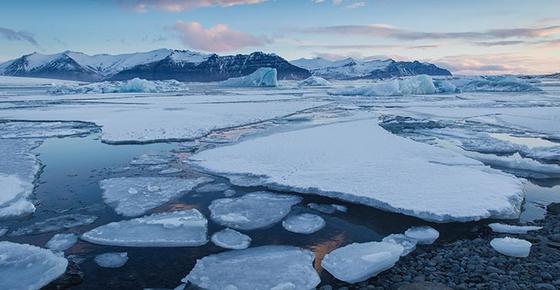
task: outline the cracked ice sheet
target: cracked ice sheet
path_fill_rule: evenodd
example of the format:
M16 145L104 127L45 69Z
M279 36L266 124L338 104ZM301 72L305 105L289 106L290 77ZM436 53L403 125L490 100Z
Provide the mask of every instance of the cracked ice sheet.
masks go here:
M238 126L275 118L291 114L306 109L326 104L325 102L303 101L305 100L252 102L247 95L244 102L222 103L195 103L183 102L178 98L155 98L150 102L135 104L72 103L66 103L41 107L22 108L7 110L0 110L0 119L29 120L85 121L94 123L102 127L102 139L108 143L137 142L146 142L162 140L192 139L204 136L213 130Z
M298 192L322 195L417 217L431 221L441 222L478 220L482 218L513 218L518 216L523 197L522 183L516 178L485 166L480 162L438 147L417 142L391 134L380 127L375 119L367 119L333 124L277 134L249 140L233 145L207 150L192 156L190 163L203 169L229 177L253 175L263 184L272 188L293 190Z

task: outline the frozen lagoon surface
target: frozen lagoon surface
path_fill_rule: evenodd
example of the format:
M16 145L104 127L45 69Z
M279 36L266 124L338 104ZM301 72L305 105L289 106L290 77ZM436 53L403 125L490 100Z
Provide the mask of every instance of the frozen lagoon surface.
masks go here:
M473 152L509 157L516 153L522 157L542 164L558 166L560 161L557 120L559 86L542 86L543 91L506 93L478 92L426 95L384 96L334 96L327 93L338 88L366 86L368 82L334 82L328 87L300 87L298 83L281 81L278 88L239 88L189 84L189 91L177 93L124 93L51 95L46 92L52 81L23 85L13 84L0 88L0 118L5 120L0 127L0 141L29 142L36 144L23 151L23 155L32 157L41 170L28 179L34 188L25 199L35 205L35 212L24 218L0 219L0 228L8 231L0 239L43 247L56 234L74 233L79 235L111 223L127 222L130 218L118 214L103 198L100 181L115 178L162 177L161 171L166 170L165 177L184 179L211 178L218 187L206 190L200 186L147 210L142 216L195 209L208 219L206 239L223 230L224 226L212 221L209 207L213 201L224 198L224 189L235 199L257 191L270 191L300 198L301 202L292 206L287 216L305 213L321 214L326 226L315 233L304 235L285 231L280 220L263 228L238 231L251 238L251 248L282 244L311 251L316 256L312 264L322 283L338 287L349 286L319 267L325 255L352 243L368 243L395 234L389 242L404 245L402 234L410 227L430 225L441 234L433 247L461 238L473 238L477 229L486 228L486 221L461 223L431 223L396 212L385 211L359 204L314 194L303 194L290 188L262 186L262 177L230 176L231 180L193 168L186 160L198 152L305 129L370 119L391 134L450 151L443 141ZM75 289L139 289L149 287L175 288L186 274L194 270L197 260L229 251L211 243L190 247L137 247L101 245L80 240L64 254L71 262L78 261L84 278ZM539 176L524 169L503 168L493 163L494 172L506 172L524 179L525 203L521 206L521 220L500 221L505 224L521 224L544 216L546 204L559 200L560 181L554 176ZM102 253L127 251L129 259L125 267L114 269L100 268L93 258ZM114 125L118 112L139 118ZM35 171L9 166L10 174ZM461 132L467 135L443 135L443 131ZM336 206L347 211L333 210L333 206L315 207L307 204ZM112 131L127 138L108 138ZM19 154L15 145L6 152ZM293 285L286 283L279 286L289 289ZM285 177L295 174L291 167ZM119 233L108 235L113 239L119 237ZM194 141L176 143L184 138ZM260 258L266 253L252 253ZM337 154L349 150L341 147ZM463 150L452 153L463 156ZM436 179L445 179L445 172ZM264 209L259 209L261 214L269 213ZM65 115L75 109L75 115Z

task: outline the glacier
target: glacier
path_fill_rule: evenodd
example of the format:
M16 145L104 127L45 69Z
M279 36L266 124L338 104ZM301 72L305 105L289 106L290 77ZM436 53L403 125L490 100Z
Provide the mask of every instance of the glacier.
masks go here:
M81 239L94 244L118 246L131 247L188 247L204 245L208 242L207 233L207 219L196 209L190 210L178 211L155 214L138 218L106 224L93 229L83 234Z
M228 228L220 231L213 234L210 240L217 246L228 249L234 249L239 250L248 248L252 240L249 236L246 235L232 229Z
M314 255L311 251L291 246L263 246L259 247L225 252L208 256L198 260L195 266L182 281L186 283L191 283L203 289L214 290L271 289L277 290L283 289L296 289L307 290L314 289L320 282L320 278L313 267Z
M528 241L521 239L514 238L508 237L502 238L495 238L491 240L490 245L498 252L504 255L508 256L521 258L528 257L530 253L530 251L532 244Z
M294 215L289 216L282 222L282 226L288 231L296 233L306 234L310 234L318 231L323 228L326 224L325 220L321 217L317 215L306 213Z
M226 80L218 83L220 86L229 87L278 87L277 75L277 71L275 68L263 67L258 69L254 72L248 75L240 77L232 78Z
M105 202L113 207L118 214L129 217L138 216L173 199L177 198L188 192L198 185L212 181L212 179L206 177L192 178L154 177L120 177L101 180L99 183L102 190L102 195Z
M413 216L436 222L469 221L492 217L499 218L513 218L518 216L523 198L522 183L515 177L490 168L475 160L447 150L394 135L381 128L375 119L356 120L324 125L250 139L233 145L220 147L200 152L191 156L188 162L198 168L228 177L233 181L240 176L253 179L259 184L273 188L320 195ZM396 180L406 180L409 182L393 182Z

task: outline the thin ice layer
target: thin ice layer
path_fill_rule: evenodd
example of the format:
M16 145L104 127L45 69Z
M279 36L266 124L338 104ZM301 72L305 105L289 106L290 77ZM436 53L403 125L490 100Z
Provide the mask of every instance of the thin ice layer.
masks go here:
M106 203L114 207L115 211L124 216L138 216L143 214L150 210L182 195L200 184L211 181L213 179L203 177L192 179L165 177L123 177L100 180L100 186L103 191L103 197Z
M197 153L191 157L191 163L209 171L231 177L232 181L241 176L255 180L261 185L326 196L439 222L478 220L482 218L495 217L509 218L518 216L523 195L522 184L517 178L486 167L480 162L447 150L394 135L381 128L375 120L368 119L332 124L256 138L230 146L221 147Z
M46 247L54 251L63 251L70 248L71 247L77 242L77 237L76 235L72 233L67 233L69 234L57 234L52 237L46 244Z
M208 256L198 260L195 266L191 271L182 281L192 283L201 288L212 290L272 289L313 289L320 283L320 279L313 267L314 254L308 250L290 246L264 246L242 250L231 251Z
M49 250L25 244L20 244L9 242L0 242L0 289L39 289L57 278L65 272L68 262L65 258L57 255Z
M119 246L138 247L174 247L197 246L203 245L207 243L207 219L196 209L188 210L162 213L118 222L114 222L98 227L87 232L82 235L81 239L95 244Z

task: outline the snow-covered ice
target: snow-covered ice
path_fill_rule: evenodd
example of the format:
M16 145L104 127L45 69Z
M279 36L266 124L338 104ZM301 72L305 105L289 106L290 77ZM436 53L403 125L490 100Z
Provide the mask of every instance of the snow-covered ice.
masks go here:
M542 227L538 226L525 226L513 225L498 223L492 223L488 225L492 230L493 232L500 233L521 234L525 234L530 231L534 231L542 229Z
M416 239L405 236L407 235L399 234L392 234L383 238L382 241L385 242L393 243L401 245L403 247L403 251L400 256L405 256L407 255L416 249L416 246L418 242Z
M217 232L212 235L211 240L214 244L220 247L228 249L236 249L236 250L248 248L252 240L249 236L246 235L232 229L228 228Z
M14 121L8 122L0 122L0 139L38 138L61 137L66 137L78 135L84 135L90 133L95 128L91 125L78 122L36 122Z
M389 242L369 242L365 243L355 243L336 249L325 256L321 262L321 266L336 278L349 283L355 283L363 281L376 275L394 266L399 259L404 249L401 245Z
M277 74L277 70L274 68L263 67L258 69L254 72L248 75L240 77L228 79L219 83L221 86L230 87L278 87Z
M293 195L277 194L269 192L254 192L235 198L225 198L214 200L209 207L211 214L211 219L219 224L236 229L246 230L250 230L267 227L276 223L283 219L290 211L292 206L300 202L301 198Z
M329 81L321 77L316 76L312 76L308 78L299 82L298 85L301 86L328 86L332 85Z
M92 224L97 218L96 216L79 214L65 214L67 215L62 215L37 222L28 226L22 227L12 232L11 235L17 236L18 235L24 235L40 233L44 233L58 231L62 229L69 229L75 227Z
M303 290L314 289L320 283L320 279L313 266L314 255L311 251L291 246L263 246L242 250L230 251L208 256L198 260L195 266L191 271L182 281L186 283L190 282L203 289L216 290L269 289L299 289Z
M77 241L77 235L72 233L67 233L69 234L56 234L46 243L46 247L54 251L64 251L68 249L74 245Z
M306 213L301 213L303 214L290 215L282 222L282 226L288 231L296 233L306 234L310 234L318 231L323 228L326 224L324 219L317 215Z
M108 81L85 84L65 84L53 85L49 90L50 93L55 94L80 94L103 93L159 93L185 91L189 89L186 84L175 80L152 81L138 78L133 79L124 81Z
M397 79L389 81L383 81L363 86L352 88L343 88L331 91L330 93L334 95L365 96L391 96L414 95L434 94L438 92L431 77L426 75L419 75L403 79Z
M189 179L183 178L161 177L121 177L117 178L105 179L100 181L100 185L105 202L114 207L115 211L124 216L138 216L143 214L150 210L182 195L200 184L213 180L205 177L193 178Z
M110 252L108 253L101 254L95 256L94 260L98 266L105 268L119 268L125 265L128 260L128 256L127 252Z
M80 238L91 243L106 245L136 247L175 247L198 246L208 243L207 234L207 219L196 209L191 210L178 211L155 214L138 218L117 222L113 222L93 229L83 234Z
M62 275L66 270L68 262L65 258L55 254L49 250L26 244L21 244L4 241L0 243L0 289L39 289Z
M252 180L257 184L300 192L317 194L440 222L477 220L490 217L512 218L518 216L523 197L522 184L517 178L492 169L475 160L465 157L461 154L394 135L381 128L374 119L366 119L325 125L252 139L232 145L206 150L191 156L190 163L207 170L228 177L233 184L239 179ZM407 182L395 182L395 180L407 180Z
M504 255L521 258L526 257L530 254L530 251L532 244L526 240L508 237L502 238L495 238L491 240L490 245L498 252Z
M431 244L435 242L439 237L439 232L435 229L431 227L427 226L421 226L417 227L412 227L405 231L404 235L409 238L416 240L418 244Z

